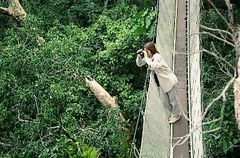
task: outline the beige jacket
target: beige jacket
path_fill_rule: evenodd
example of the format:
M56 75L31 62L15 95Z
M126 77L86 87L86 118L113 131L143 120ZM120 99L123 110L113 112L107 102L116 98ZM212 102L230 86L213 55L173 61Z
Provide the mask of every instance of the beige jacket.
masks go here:
M140 67L146 64L149 66L150 70L154 71L156 74L159 81L160 86L163 90L164 93L166 93L170 91L173 87L174 85L178 83L177 77L176 76L172 71L164 60L162 56L158 53L155 53L152 58L144 58L144 59L139 55L137 55L136 62L137 66Z

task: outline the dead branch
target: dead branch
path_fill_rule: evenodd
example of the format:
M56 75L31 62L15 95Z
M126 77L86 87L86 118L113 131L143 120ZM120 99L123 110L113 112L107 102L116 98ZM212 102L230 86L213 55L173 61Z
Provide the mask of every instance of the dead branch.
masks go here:
M201 28L211 31L219 32L220 33L224 33L232 37L233 37L233 34L228 31L224 30L211 28L203 25L200 25Z
M218 33L222 36L220 37L226 40L231 41L232 41L233 37L233 36L234 35L230 36L227 34L224 35L223 32L218 31ZM216 24L215 25L216 29L219 29ZM226 30L226 31L230 33L230 32ZM230 38L232 39L227 39Z
M20 118L20 113L18 109L18 120L21 122L23 122L28 123L32 121L29 120L25 120Z
M232 79L233 76L228 69L221 61L217 61L217 64L220 70L229 77L231 77Z
M226 63L234 72L235 70L235 68L224 58L223 58L221 54L217 49L214 44L215 43L211 43L212 47L214 50L214 51L217 55L217 57L216 56L214 57L219 59L221 60L217 62L220 62L218 64L220 68L220 70L226 74L230 77L232 78L233 76L230 72L228 68L229 67L225 67L227 66L225 65ZM223 68L226 70L225 72L223 69ZM225 63L224 65L223 63L224 63Z
M200 120L195 124L198 126L193 127L189 132L189 133L181 137L177 137L173 139L180 139L175 143L174 143L172 148L176 148L174 147L184 144L190 137L190 135L200 128L203 125L209 124L213 122L220 121L222 120L222 115L220 118L216 119L213 120L208 122L202 123L207 114L209 110L213 104L214 103L218 100L222 98L223 98L223 101L226 101L226 97L225 96L226 92L230 87L232 83L233 83L235 78L234 77L229 80L229 81L225 86L220 94L210 102L202 115ZM218 130L220 130L218 129L222 127L218 127L218 128L207 131L204 131L204 133L210 133Z
M210 28L202 25L201 27L206 30L211 31L217 32L222 36L220 37L219 37L209 32L204 31L202 34L206 34L210 36L235 48L238 53L240 55L240 35L240 31L236 34L235 32L234 21L231 7L230 0L225 0L226 3L228 7L228 16L230 23L225 19L225 18L210 0L208 0L209 2L216 11L218 15L222 18L227 25L234 34L233 34L228 31L223 30L219 29ZM185 143L189 138L191 134L204 125L214 123L212 122L222 121L223 117L223 112L224 108L222 108L221 113L221 117L218 118L207 122L202 123L204 118L205 118L209 110L215 102L221 99L225 102L226 100L226 93L234 81L236 82L235 77L235 75L232 75L226 68L227 74L231 75L231 79L229 81L222 90L220 94L211 101L207 106L202 115L200 120L196 123L196 126L191 129L188 134L185 135L181 137L178 137L179 140L174 144L172 148L174 148L178 145L181 145ZM229 66L234 70L235 70L234 66L233 66L227 61L221 55L217 50L215 46L213 44L213 48L216 53L203 49L203 51L209 53L207 54L213 55L216 59L220 59L221 63L220 68L221 66L225 67L226 66L222 63L225 63ZM235 101L235 106L237 103L238 110L236 110L236 112L239 117L239 127L240 129L240 76L239 79L239 83L237 83L238 88L237 88L239 91L236 92ZM215 132L221 129L221 126L207 131L202 132L205 133L203 134ZM227 35L231 37L234 43L232 43L226 39ZM239 69L239 75L240 73L240 56L239 57L238 59ZM223 34L227 34L225 38ZM219 53L219 55L216 54Z
M214 123L219 121L222 120L222 117L218 118L207 122L203 122L202 125L202 126Z
M19 1L20 0L8 0L9 6L10 7L6 8L0 7L0 14L2 14L13 17L15 19L20 21L23 20L26 16L27 15L25 11Z
M232 10L232 6L230 2L230 0L225 0L225 3L227 7L228 11L228 18L230 22L230 23L233 27L234 25L235 27L233 14Z
M216 135L215 135L212 133L208 134L213 137L214 139L218 139L222 136L220 134Z
M58 125L56 126L49 127L49 129L60 129L60 126Z
M237 139L233 144L229 146L227 150L228 150L235 146L236 144L240 142L240 139Z
M93 79L91 77L87 76L85 79L86 83L86 86L89 87L94 94L97 98L102 104L104 106L108 108L117 108L117 106L118 106L115 98L110 96L110 94L99 84ZM119 120L124 123L125 119L120 112L119 116Z
M234 44L230 42L215 35L209 32L204 31L201 33L199 34L206 34L222 42L226 43L231 46L234 47L236 46Z
M221 127L218 127L207 131L203 131L203 135L204 134L215 132L221 129Z
M215 57L215 58L220 60L227 64L228 66L232 68L232 70L235 70L235 68L224 58L220 56L219 56L215 53L206 49L203 49L202 52L205 52Z
M222 98L224 102L225 100L226 102L226 92L229 88L232 83L234 82L235 78L236 77L231 78L231 80L229 80L229 81L223 89L221 93L210 102L206 108L202 116L202 121L204 117L205 119L205 117L208 112L210 108L213 104L214 103L220 99Z
M4 8L0 7L0 13L5 15L9 15L9 12L7 8Z
M232 24L228 22L226 18L222 15L215 5L210 1L212 0L208 0L209 3L214 9L217 13L223 20L225 22L232 32L234 32L234 26L230 25Z

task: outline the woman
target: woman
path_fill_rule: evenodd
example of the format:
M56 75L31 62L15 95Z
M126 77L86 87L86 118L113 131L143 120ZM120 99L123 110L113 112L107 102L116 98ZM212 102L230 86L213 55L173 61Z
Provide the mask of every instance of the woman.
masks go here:
M179 109L179 102L177 92L177 87L178 81L176 76L172 71L164 60L163 58L158 52L153 42L149 42L144 45L144 50L140 49L137 53L137 57L136 62L137 66L140 67L146 64L147 64L151 71L152 70L155 74L155 79L158 80L158 84L162 89L164 93L166 93L169 99L170 103L172 107L172 113L168 120L170 124L172 124L180 120L181 119L181 115ZM144 58L140 55L140 51L144 53Z

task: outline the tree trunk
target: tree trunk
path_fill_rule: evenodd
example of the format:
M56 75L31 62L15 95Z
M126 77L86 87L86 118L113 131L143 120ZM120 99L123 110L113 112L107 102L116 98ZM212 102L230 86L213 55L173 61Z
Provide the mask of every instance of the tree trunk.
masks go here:
M86 82L86 86L89 87L94 94L101 103L104 106L108 108L116 108L117 106L116 100L113 96L112 98L109 93L99 84L93 79L90 77L86 77L85 80ZM124 122L125 120L125 119L121 113L120 112L119 117L120 122Z
M235 43L236 47L235 48L237 55L236 72L236 78L234 84L234 88L235 110L235 114L238 125L239 131L240 129L240 28L238 28L236 36Z
M25 11L21 5L19 1L20 0L8 0L9 6L10 7L6 8L0 7L0 13L5 15L10 16L19 21L23 20L26 16L27 15Z

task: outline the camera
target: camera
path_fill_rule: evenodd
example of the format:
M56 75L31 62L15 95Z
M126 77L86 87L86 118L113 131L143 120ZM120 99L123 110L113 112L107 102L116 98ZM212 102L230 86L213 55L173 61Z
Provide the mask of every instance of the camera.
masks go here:
M137 54L141 54L140 55L143 59L144 55L144 52L142 48L141 50L137 51Z

